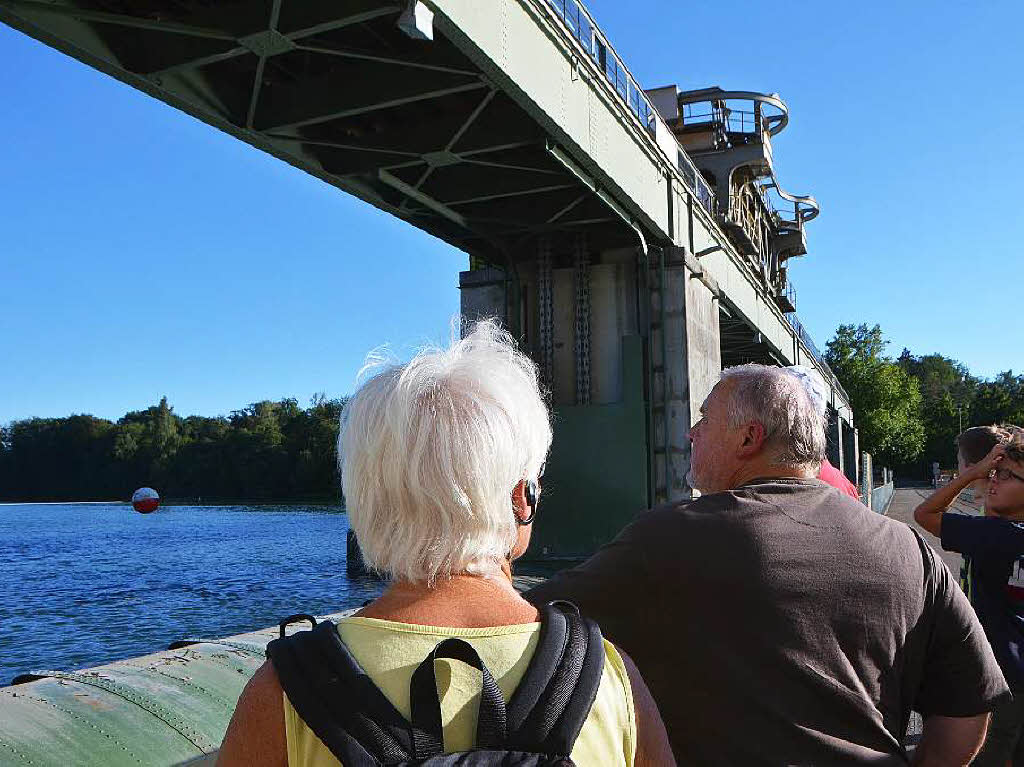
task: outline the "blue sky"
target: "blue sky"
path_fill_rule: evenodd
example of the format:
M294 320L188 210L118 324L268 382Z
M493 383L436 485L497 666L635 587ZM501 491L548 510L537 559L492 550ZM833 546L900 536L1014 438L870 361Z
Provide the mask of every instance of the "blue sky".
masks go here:
M443 339L458 308L458 271L468 263L465 254L248 146L0 25L0 180L0 420L85 412L112 419L166 397L180 414L219 414L260 399L348 393L367 350L388 341L401 353L425 341ZM1019 3L861 3L856 6L744 3L728 6L648 0L628 4L596 0L589 6L641 84L776 91L791 105L791 123L775 142L777 175L790 192L816 195L824 212L809 228L809 255L791 266L800 316L822 348L839 323L879 322L892 342L890 352L939 353L961 360L977 375L1024 369L1022 208L1017 171L1024 166L1024 99L1018 55L1024 11Z

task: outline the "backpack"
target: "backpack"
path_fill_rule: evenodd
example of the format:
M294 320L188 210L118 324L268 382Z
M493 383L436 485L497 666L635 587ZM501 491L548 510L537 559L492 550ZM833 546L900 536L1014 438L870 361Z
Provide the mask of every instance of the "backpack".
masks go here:
M340 639L334 622L314 623L314 629L284 636L287 620L281 624L281 638L268 643L267 654L295 711L345 767L420 765L427 767L483 767L490 765L533 767L571 766L570 753L595 700L603 670L605 652L599 627L592 621L581 617L573 604L553 601L541 609L542 623L538 645L520 683L506 705L499 687L471 644L456 638L443 639L415 670L410 684L411 722L404 718L369 678ZM434 661L443 658L455 658L480 670L483 679L475 745L471 751L444 754L441 712L436 687Z

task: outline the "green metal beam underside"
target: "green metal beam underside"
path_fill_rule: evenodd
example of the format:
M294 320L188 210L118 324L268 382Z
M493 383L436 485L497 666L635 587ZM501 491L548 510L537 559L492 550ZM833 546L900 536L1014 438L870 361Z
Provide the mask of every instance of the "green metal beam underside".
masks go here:
M384 169L377 171L380 180L411 198L419 202L432 210L464 228L470 228L463 216L446 205L421 192L414 187L400 180Z

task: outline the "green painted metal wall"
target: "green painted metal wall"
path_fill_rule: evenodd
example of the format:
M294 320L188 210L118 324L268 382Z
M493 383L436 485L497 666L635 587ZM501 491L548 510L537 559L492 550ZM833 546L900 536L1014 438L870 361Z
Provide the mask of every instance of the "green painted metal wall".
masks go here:
M536 524L527 558L541 558L556 552L558 556L586 556L613 538L636 514L648 506L647 477L647 417L644 402L642 340L636 336L623 337L623 401L614 405L558 406L554 412L555 434Z

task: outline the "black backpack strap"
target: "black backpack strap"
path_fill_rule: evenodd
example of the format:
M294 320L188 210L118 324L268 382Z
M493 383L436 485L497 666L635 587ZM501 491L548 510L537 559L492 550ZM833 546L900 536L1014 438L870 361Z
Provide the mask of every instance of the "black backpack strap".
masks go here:
M538 645L523 678L508 705L508 747L568 757L595 700L602 677L605 655L601 633L596 623L580 616L576 607L569 602L551 602L542 609L542 626Z
M351 654L338 635L336 623L325 621L312 630L301 632L269 642L266 654L273 664L282 686L296 712L317 736L346 767L375 767L383 763L404 761L411 758L413 739L409 724L380 691Z
M435 661L442 658L449 658L461 661L481 671L482 675L482 686L478 714L475 749L501 749L506 743L506 706L500 688L472 645L462 639L450 638L440 642L416 669L411 680L410 691L415 757L421 759L443 753L443 736L440 704L436 686Z
M477 730L477 748L508 749L568 757L595 700L602 676L605 654L600 630L594 622L580 617L576 607L566 602L553 602L542 608L542 626L537 648L521 681L506 708L499 687L470 644L455 638L443 640L415 671L410 690L414 723L407 722L370 679L340 639L335 624L327 620L315 628L270 642L266 648L285 693L302 720L346 767L372 767L440 755L444 745L434 666L436 658L456 658L482 671L483 683Z

